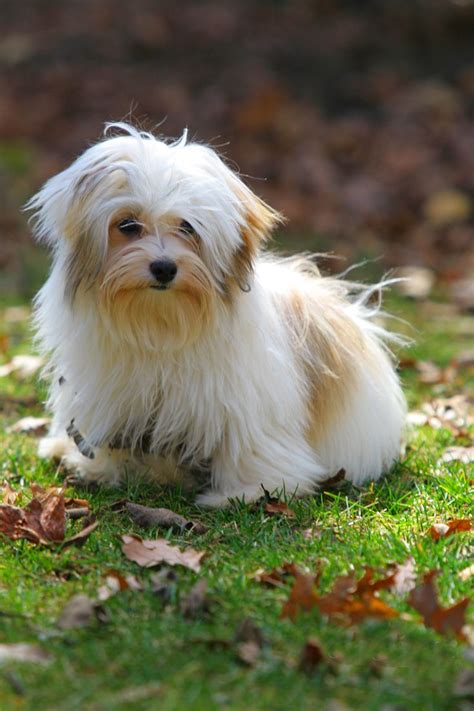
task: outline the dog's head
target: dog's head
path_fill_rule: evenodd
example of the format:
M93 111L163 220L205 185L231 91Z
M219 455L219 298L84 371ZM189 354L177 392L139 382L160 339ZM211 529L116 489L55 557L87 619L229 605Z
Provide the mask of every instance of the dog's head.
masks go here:
M176 340L186 342L202 325L203 319L209 318L218 300L231 301L239 289L250 289L252 267L261 244L281 217L257 197L225 164L211 148L186 141L186 136L175 142L164 142L124 124L115 124L111 126L125 134L106 139L90 148L68 168L48 181L26 207L35 211L36 236L53 247L56 269L62 270L65 298L73 308L77 299L92 297L99 308L127 335L140 339L153 328L163 327L173 332Z

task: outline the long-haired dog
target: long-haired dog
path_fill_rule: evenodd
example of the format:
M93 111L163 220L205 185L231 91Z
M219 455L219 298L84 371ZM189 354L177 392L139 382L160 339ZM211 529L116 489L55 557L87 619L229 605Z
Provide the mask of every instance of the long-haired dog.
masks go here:
M378 286L368 290L340 279L321 277L313 262L304 258L282 259L260 251L280 217L241 181L210 148L182 139L168 143L123 124L112 125L122 132L89 148L71 166L48 181L27 207L35 211L36 236L53 249L52 273L36 299L36 322L41 348L47 356L51 384L48 404L55 415L50 433L40 444L40 455L61 458L65 466L86 479L116 484L127 472L147 474L160 482L178 480L187 472L202 466L210 470L211 487L197 499L200 503L218 507L233 497L255 500L264 488L305 495L343 468L346 478L356 483L378 478L398 457L406 407L387 345L390 335L372 319L378 309L369 303Z

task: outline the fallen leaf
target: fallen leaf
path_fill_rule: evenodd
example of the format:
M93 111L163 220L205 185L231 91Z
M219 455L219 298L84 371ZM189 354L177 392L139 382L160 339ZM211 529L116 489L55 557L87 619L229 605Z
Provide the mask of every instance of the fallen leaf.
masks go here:
M0 377L4 377L14 373L21 379L26 379L31 377L36 374L43 364L43 358L38 356L24 355L18 355L13 357L11 362L0 367Z
M62 630L86 627L96 620L104 622L108 619L104 609L99 605L97 601L90 598L84 594L76 594L66 604L63 609L57 622L57 626Z
M442 463L446 463L455 461L467 464L474 462L474 446L465 447L459 446L452 446L454 447L447 448L440 459L439 458L438 464Z
M9 427L5 428L7 433L26 433L34 435L40 435L45 434L47 428L51 421L50 418L42 417L40 418L36 417L28 416L21 419Z
M419 382L426 384L441 384L453 382L457 374L457 369L451 364L443 368L438 366L431 361L416 361L416 369L419 374Z
M262 569L257 570L252 576L254 580L263 584L276 587L284 587L285 580L290 575L296 576L299 572L298 567L293 563L285 563L280 566L272 570L267 572Z
M0 505L0 531L13 540L24 538L34 543L47 544L53 542L59 542L64 539L65 525L65 516L64 499L61 495L51 494L41 501L35 498L24 508L20 508L8 505Z
M180 530L188 530L198 534L206 533L209 528L200 522L187 519L171 510L164 508L152 508L132 503L127 501L123 504L129 513L134 523L145 528L159 526L165 528L174 528Z
M249 618L245 618L239 625L234 635L234 642L236 645L236 651L238 659L248 666L254 666L260 658L265 639L263 634L259 627Z
M246 642L240 642L237 646L237 656L240 661L249 666L254 666L257 662L261 655L261 649L256 643L252 641Z
M199 573L201 560L205 554L205 551L199 551L189 548L182 552L178 547L172 545L165 539L147 540L143 540L137 537L123 534L122 539L124 543L122 550L126 557L143 567L151 567L165 563L169 565L181 565Z
M203 579L197 582L191 589L188 594L181 599L180 606L180 610L184 617L191 619L201 617L209 613L210 607L210 600L207 594L207 580Z
M323 596L317 594L314 587L315 581L315 576L300 573L296 576L294 585L289 598L283 608L281 616L294 620L300 611L308 611L316 607L323 614L353 623L359 622L367 617L386 619L397 616L397 612L377 596L377 592L382 589L387 589L393 587L395 574L391 573L385 577L373 580L373 570L367 567L362 578L358 581L351 575L340 576L335 581L331 590Z
M435 587L433 581L439 571L433 570L424 575L423 582L412 590L408 598L408 603L422 616L425 626L433 629L442 634L453 634L461 640L466 639L462 629L465 624L465 614L471 598L466 598L451 606L446 608L441 607L439 604Z
M291 518L295 518L295 513L285 502L281 502L278 498L271 496L270 492L266 490L264 486L260 485L263 491L263 497L256 501L254 508L257 509L263 504L263 510L270 515L282 515Z
M0 661L15 661L45 664L50 662L53 658L51 654L37 645L25 643L20 643L6 644L2 643L0 646Z
M316 606L318 602L318 597L314 588L316 579L316 575L306 574L298 571L295 577L295 580L288 599L284 605L281 614L282 619L287 617L294 621L300 611L304 611L308 612Z
M473 530L472 522L467 519L456 519L450 521L447 523L436 523L429 529L428 533L433 540L437 540L448 537L457 533L466 532Z
M268 502L264 504L264 510L266 514L273 515L282 515L291 518L295 518L295 513L286 503L282 502Z
M416 586L416 578L415 563L414 559L410 557L404 563L395 565L393 576L393 584L391 589L398 595L403 595L411 591Z
M261 630L251 618L244 618L236 629L234 636L234 642L255 642L260 648L265 644L265 638Z
M85 519L83 527L81 531L74 535L66 539L62 543L62 548L68 547L72 545L79 547L83 545L89 537L92 532L99 526L99 521L93 517L89 517Z
M13 489L10 485L8 481L5 481L0 490L0 495L2 499L2 503L9 505L14 505L17 501L20 496L21 496L21 492Z
M111 570L105 576L104 584L99 587L97 595L99 601L103 602L118 593L126 590L139 591L143 591L143 586L139 580L133 575L123 575L117 571Z
M320 483L320 487L324 492L333 488L338 488L339 483L345 480L345 476L346 472L342 467L334 476Z
M460 580L465 581L469 579L474 576L474 564L471 565L465 568L458 573L458 576Z
M313 674L314 672L326 659L325 655L318 640L311 638L305 644L301 652L298 667L300 670L309 675Z
M449 398L437 398L423 404L421 410L409 413L408 420L410 423L418 426L427 425L434 429L444 428L449 430L456 436L464 436L467 432L467 428L474 423L474 419L472 416L472 403L468 396L464 394L459 394Z
M99 523L94 519L86 518L82 531L66 539L66 500L70 505L79 502L89 505L87 501L78 499L65 499L63 487L50 487L46 489L33 482L30 486L34 498L23 508L8 504L0 504L0 532L13 540L24 539L36 544L48 545L61 543L65 547L72 545L82 545ZM8 492L8 497L13 498L12 493Z

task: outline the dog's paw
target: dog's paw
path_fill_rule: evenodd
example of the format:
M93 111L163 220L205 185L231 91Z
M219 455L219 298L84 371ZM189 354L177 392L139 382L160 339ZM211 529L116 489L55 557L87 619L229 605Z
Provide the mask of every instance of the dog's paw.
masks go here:
M69 452L71 451L71 443L68 437L63 437L47 436L40 439L38 446L38 455L40 458L51 459L59 461Z
M196 499L197 504L204 507L219 508L225 507L231 505L233 501L237 501L248 504L254 502L262 496L262 489L259 487L252 487L254 486L240 489L224 494L213 490L209 490L199 495Z

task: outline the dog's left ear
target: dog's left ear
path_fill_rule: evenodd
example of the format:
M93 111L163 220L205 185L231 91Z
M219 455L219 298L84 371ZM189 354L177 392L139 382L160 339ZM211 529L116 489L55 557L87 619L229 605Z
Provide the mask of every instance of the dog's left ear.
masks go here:
M264 202L242 183L238 180L239 186L237 193L242 205L243 213L243 223L240 230L242 240L234 255L234 266L233 275L238 286L244 291L250 291L249 279L253 269L254 262L261 247L271 237L271 233L278 224L284 221L283 216Z

